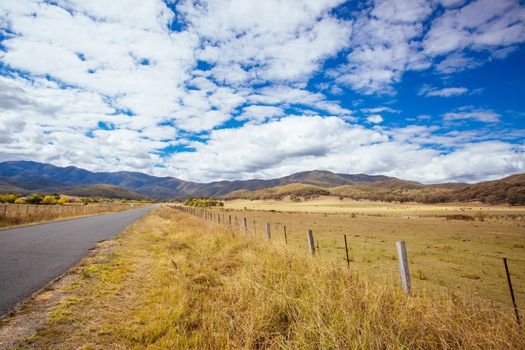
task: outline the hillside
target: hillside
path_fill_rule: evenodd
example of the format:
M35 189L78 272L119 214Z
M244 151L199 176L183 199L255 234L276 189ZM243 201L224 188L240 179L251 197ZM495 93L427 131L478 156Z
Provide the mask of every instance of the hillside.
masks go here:
M456 201L479 201L493 204L498 203L521 204L521 205L525 204L525 174L517 174L498 180L476 183L448 193L450 199Z
M0 181L0 193L7 193L20 194L24 194L27 192L26 191L18 187L3 181Z
M256 200L273 199L280 200L289 195L292 199L302 197L310 197L324 195L330 195L330 191L324 188L316 186L298 183L294 183L292 184L278 186L270 188L253 191L241 190L235 191L222 197L225 199L243 199Z
M499 204L506 203L514 205L525 205L525 174L518 174L500 180L471 184L424 185L416 182L394 179L365 183L359 182L348 185L327 188L296 184L290 187L282 186L255 191L234 191L222 197L226 199L281 199L286 196L295 197L309 197L317 195L328 195L359 200L411 202L434 203L459 202L482 202L490 204ZM309 186L316 191L308 193Z
M148 198L137 193L123 188L118 186L103 184L99 184L97 185L91 185L74 187L66 189L61 192L68 195L83 197L120 199L137 200L147 199Z

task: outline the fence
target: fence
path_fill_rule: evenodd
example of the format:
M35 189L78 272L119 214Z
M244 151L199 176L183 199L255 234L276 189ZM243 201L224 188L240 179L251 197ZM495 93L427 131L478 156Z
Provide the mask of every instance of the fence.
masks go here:
M253 226L249 225L249 220L244 216L240 220L229 212L223 213L214 210L183 206L170 206L170 207L191 215L195 216L212 223L223 226L230 230L234 234L238 232L244 235L257 235L256 222L257 221L253 220ZM412 294L412 284L410 270L409 266L410 262L407 250L407 245L404 240L398 240L393 248L397 253L395 259L397 260L401 286L405 293ZM502 271L504 269L513 308L517 322L520 323L518 309L512 284L511 275L508 268L507 260L504 256L502 264L500 260ZM319 241L315 239L315 233L312 229L308 228L304 233L303 239L307 244L308 253L315 257L319 255L320 251ZM340 258L349 267L352 260L349 254L349 246L347 236L348 235L344 234L341 241L345 243L341 248L343 251ZM277 233L272 231L270 222L265 222L263 225L263 234L266 240L271 240ZM289 230L287 233L287 226L281 223L283 239L285 244L289 244Z
M99 204L79 205L74 204L66 205L42 205L20 204L0 204L0 226L16 225L55 219L62 218L111 212L126 210L137 206L137 204L115 203L97 203Z

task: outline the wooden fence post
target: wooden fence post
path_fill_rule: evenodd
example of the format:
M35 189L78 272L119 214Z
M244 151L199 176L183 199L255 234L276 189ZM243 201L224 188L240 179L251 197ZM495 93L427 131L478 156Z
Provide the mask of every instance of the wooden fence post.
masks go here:
M313 234L311 229L308 229L307 231L307 235L310 252L312 256L315 256L315 244Z
M286 226L284 226L284 232L285 244L289 243L288 242L287 237Z
M256 231L256 222L254 219L253 222L254 234L255 236L257 232Z
M398 257L399 265L401 280L402 288L407 294L411 294L411 283L407 255L405 242L402 240L396 242L397 253Z
M232 228L232 220L231 215L228 215L229 228Z
M266 239L269 240L271 239L271 230L270 223L266 223Z
M509 288L511 296L513 306L516 318L518 324L520 324L520 319L514 293L512 285L512 283L509 271L506 257L503 257L503 259L506 275Z
M245 218L243 218L243 229L245 234L248 234L248 228L247 219Z
M345 249L346 253L346 258L348 268L350 266L350 262L348 250L347 237L346 233L344 236Z

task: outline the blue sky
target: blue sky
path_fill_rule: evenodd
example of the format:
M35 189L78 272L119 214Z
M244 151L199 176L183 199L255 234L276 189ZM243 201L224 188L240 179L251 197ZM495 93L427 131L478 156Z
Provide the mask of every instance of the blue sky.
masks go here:
M525 171L525 85L525 4L517 0L380 0L360 1L324 0L252 1L246 0L182 1L69 1L4 0L0 4L0 160L35 160L64 166L73 165L96 171L130 170L197 181L277 177L304 170L321 169L344 173L383 174L427 183L489 180Z

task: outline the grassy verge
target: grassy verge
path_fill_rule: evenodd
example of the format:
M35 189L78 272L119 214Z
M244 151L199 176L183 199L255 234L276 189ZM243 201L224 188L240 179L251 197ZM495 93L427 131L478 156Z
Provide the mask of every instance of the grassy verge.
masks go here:
M145 217L116 239L113 249L103 251L85 260L77 269L78 279L66 288L66 295L54 308L46 325L20 345L19 349L238 349L338 349L359 348L382 349L492 349L525 349L523 329L518 328L510 313L502 313L477 302L445 294L429 294L421 292L413 296L404 295L388 281L371 280L358 272L324 260L315 259L286 248L278 242L268 243L259 239L243 237L167 208L159 208Z
M6 204L0 205L0 228L7 228L25 225L36 224L73 218L108 213L122 211L143 206L144 205L135 205L132 207L129 205L88 205L90 206L76 205L66 206L50 205Z

